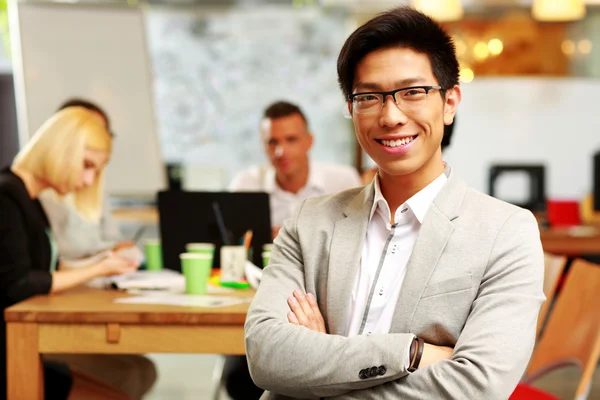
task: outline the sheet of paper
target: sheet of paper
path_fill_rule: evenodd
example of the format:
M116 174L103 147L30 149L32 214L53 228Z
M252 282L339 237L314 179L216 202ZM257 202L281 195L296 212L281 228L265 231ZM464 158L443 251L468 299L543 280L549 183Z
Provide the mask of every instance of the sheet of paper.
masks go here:
M185 294L185 285L179 287L172 288L166 289L151 289L137 288L127 289L127 294L138 295L154 295L159 296L165 294ZM225 294L235 292L235 289L218 286L216 286L209 284L207 288L207 294Z
M249 298L243 298L205 295L188 295L180 294L164 293L162 294L146 295L121 298L115 300L116 303L135 304L151 304L164 305L213 308L222 307L245 303L252 300Z
M262 278L262 270L250 261L246 261L245 270L246 279L250 283L251 287L257 290L259 285Z

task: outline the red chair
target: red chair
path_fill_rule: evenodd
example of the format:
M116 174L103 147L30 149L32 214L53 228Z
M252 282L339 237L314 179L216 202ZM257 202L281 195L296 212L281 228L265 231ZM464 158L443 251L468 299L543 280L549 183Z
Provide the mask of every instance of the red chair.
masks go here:
M559 400L558 398L540 390L534 387L523 384L519 384L515 390L510 397L509 400Z

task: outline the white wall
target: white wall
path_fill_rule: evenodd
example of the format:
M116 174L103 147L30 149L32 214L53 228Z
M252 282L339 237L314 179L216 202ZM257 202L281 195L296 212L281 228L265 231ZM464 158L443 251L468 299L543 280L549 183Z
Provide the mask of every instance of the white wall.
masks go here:
M472 83L462 85L463 100L459 108L456 128L451 145L447 150L444 157L469 184L482 191L487 191L488 170L491 163L544 163L546 167L546 187L548 197L578 199L592 190L592 154L600 148L600 108L597 97L600 92L600 80L585 79L479 78Z

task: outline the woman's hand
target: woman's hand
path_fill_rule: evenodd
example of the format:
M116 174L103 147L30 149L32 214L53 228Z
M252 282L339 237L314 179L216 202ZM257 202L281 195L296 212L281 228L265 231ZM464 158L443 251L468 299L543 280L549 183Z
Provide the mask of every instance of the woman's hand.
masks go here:
M52 293L60 292L83 284L95 278L117 275L134 272L139 268L140 262L115 255L112 253L97 263L87 267L54 271L53 276L51 290Z
M135 246L135 242L133 241L121 241L117 243L116 243L114 247L113 246L113 251L116 252L120 250L127 249Z
M127 273L135 272L139 267L140 263L132 259L126 258L111 254L105 258L97 264L98 272L99 276L106 276L121 275Z

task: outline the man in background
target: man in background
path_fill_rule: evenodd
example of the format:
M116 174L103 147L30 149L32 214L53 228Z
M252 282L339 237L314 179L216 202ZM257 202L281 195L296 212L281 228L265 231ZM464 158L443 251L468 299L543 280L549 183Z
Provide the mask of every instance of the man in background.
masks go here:
M307 198L335 193L363 185L356 170L350 166L325 164L309 161L309 152L313 144L313 136L309 130L306 116L297 105L283 101L277 101L266 108L260 128L265 151L272 165L256 166L240 173L234 179L229 187L230 191L263 191L270 194L271 221L273 228L273 237L275 237L284 220L288 218L299 202Z
M293 211L300 202L306 198L326 195L361 186L360 177L355 169L349 166L317 163L309 160L309 152L313 144L313 137L308 127L307 119L302 111L297 105L283 101L277 101L266 108L260 128L265 151L272 165L256 166L240 173L234 179L230 186L230 191L264 191L270 194L271 223L273 227L273 237L276 236L284 220L291 216ZM224 370L226 388L230 397L235 400L242 399L247 400L258 399L264 391L255 386L250 376L245 356L232 356L227 358Z

